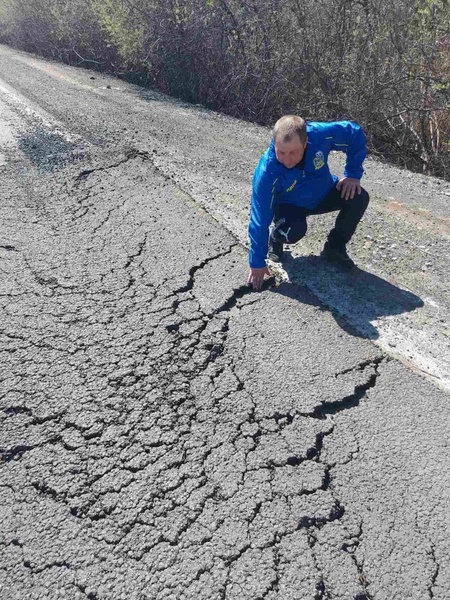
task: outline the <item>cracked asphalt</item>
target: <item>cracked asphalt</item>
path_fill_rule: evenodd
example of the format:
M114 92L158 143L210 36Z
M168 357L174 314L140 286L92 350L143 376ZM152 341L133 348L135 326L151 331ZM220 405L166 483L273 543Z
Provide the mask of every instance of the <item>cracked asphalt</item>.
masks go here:
M209 214L195 166L196 148L204 161L211 145L230 147L262 140L265 131L252 125L242 125L242 138L232 138L238 122L196 109L210 131L217 124L219 134L192 148L189 162L171 147L143 143L148 122L156 130L163 115L180 123L186 107L157 96L146 102L147 120L142 132L120 102L105 99L107 77L95 75L100 87L91 90L93 73L59 66L2 48L0 55L1 96L0 175L4 206L0 223L1 306L0 347L0 597L5 600L165 600L448 600L450 585L450 407L448 394L373 343L374 316L416 313L424 303L421 288L402 289L375 273L361 273L350 283L308 256L292 282L272 279L261 294L246 288L247 259L237 219L244 210L226 196L227 215ZM370 315L360 307L359 321L345 319L346 313L310 291L331 277L344 290L373 303ZM211 157L210 193L227 195ZM304 286L299 276L322 270L323 276ZM250 186L245 166L232 177ZM33 72L33 86L20 86ZM186 127L198 128L188 113Z

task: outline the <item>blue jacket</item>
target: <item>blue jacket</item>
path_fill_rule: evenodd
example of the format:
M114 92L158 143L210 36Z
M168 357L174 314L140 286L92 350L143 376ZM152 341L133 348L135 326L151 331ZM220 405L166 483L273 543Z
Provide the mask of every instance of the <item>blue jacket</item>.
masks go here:
M264 267L268 249L269 227L273 218L275 203L288 203L311 209L317 206L334 186L339 178L331 173L327 162L330 151L339 150L347 154L344 176L359 179L363 176L362 164L366 155L366 141L363 131L358 124L348 121L340 121L331 123L307 122L307 132L308 138L304 158L300 164L290 169L281 164L276 158L273 139L254 171L249 229L250 246L249 263L252 268Z

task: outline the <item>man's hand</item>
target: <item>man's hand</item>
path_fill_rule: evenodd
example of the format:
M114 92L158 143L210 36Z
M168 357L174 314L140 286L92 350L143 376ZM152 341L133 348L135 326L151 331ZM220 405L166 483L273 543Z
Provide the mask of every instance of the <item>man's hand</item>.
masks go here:
M252 285L254 290L260 290L262 287L265 275L271 276L267 267L262 268L250 268L250 272L247 279L247 284Z
M353 199L355 195L358 195L361 191L360 180L354 178L344 177L337 183L336 188L341 191L341 196L344 200Z

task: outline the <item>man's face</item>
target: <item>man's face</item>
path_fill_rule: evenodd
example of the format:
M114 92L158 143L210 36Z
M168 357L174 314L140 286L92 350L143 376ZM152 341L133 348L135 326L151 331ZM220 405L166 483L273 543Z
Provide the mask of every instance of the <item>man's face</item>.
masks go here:
M296 134L289 142L283 142L279 140L275 140L275 152L277 160L289 169L294 167L302 160L306 146L306 141L304 144Z

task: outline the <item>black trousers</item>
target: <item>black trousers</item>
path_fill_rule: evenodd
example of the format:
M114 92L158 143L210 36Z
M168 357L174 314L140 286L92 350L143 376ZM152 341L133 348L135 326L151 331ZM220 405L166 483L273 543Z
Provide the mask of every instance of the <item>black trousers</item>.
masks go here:
M361 187L361 194L355 195L353 199L344 200L341 196L341 191L334 187L320 203L313 209L302 208L291 204L283 203L276 205L274 215L274 227L270 236L273 241L293 244L299 241L307 233L307 216L323 214L335 211L339 211L333 228L328 235L328 241L334 248L347 244L353 235L369 203L369 194Z

